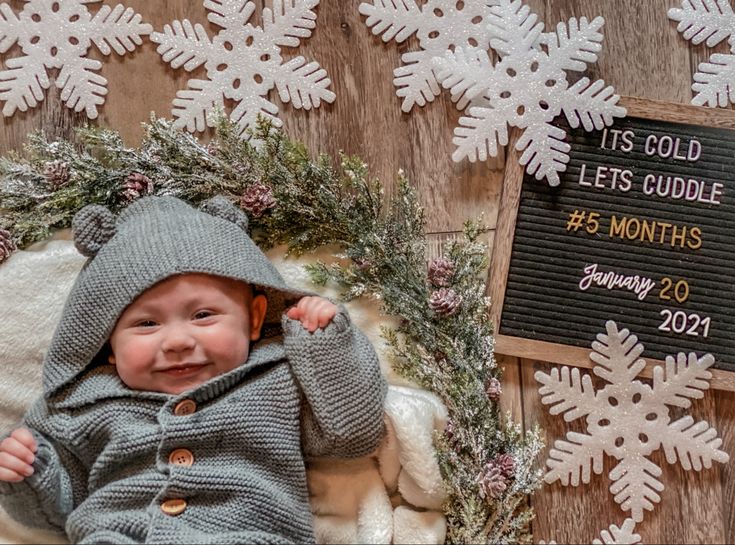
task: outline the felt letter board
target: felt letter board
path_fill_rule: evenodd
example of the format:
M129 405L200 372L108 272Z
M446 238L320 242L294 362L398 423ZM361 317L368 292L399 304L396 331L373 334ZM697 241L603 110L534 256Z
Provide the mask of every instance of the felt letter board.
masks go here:
M714 387L735 389L735 254L735 113L728 110L715 110L627 98L622 101L629 115L604 130L591 132L567 127L562 117L556 121L567 130L571 158L557 188L524 173L515 150L508 159L490 279L497 352L565 364L589 366L590 346L609 319L632 331L646 347L642 356L652 364L679 352L711 353L716 357Z

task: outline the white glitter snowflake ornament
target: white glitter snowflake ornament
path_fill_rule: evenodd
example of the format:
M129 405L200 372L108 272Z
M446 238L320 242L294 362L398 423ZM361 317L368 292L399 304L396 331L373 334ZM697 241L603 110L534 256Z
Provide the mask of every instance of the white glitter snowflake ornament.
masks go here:
M0 71L0 101L4 101L3 116L12 116L16 110L25 111L36 106L44 97L44 91L50 87L48 69L61 69L54 84L61 90L61 100L70 108L78 112L84 111L91 120L98 116L97 107L104 103L107 92L107 80L97 72L102 66L102 62L85 57L92 42L103 55L110 55L112 49L120 56L132 51L142 43L141 36L149 34L152 29L151 25L141 23L141 16L131 9L118 5L112 8L104 4L93 16L85 5L97 3L102 0L27 0L25 5L18 16L7 3L0 4L0 53L6 53L17 41L24 55L6 60L7 70Z
M467 158L472 162L497 155L499 146L508 144L508 125L525 129L515 148L523 153L519 162L537 179L546 178L551 186L559 185L559 173L564 171L569 160L570 145L565 142L566 132L550 123L563 111L572 129L582 125L585 130L601 129L613 122L613 118L625 116L625 109L616 105L619 99L612 87L599 80L592 83L585 76L570 87L564 70L585 71L587 63L596 62L601 47L603 18L599 16L589 23L586 18L570 19L568 24L559 23L555 32L543 33L544 23L536 23L537 17L519 0L498 0L498 5L491 7L489 21L490 45L502 59L494 66L486 51L479 49L458 49L434 60L438 79L455 95L463 93L470 99L481 96L488 102L488 106L471 106L468 110L469 116L461 117L453 141L457 147L453 155L455 162Z
M620 331L613 321L606 322L607 334L598 334L590 359L596 363L593 373L609 383L596 392L589 375L580 376L579 368L552 368L550 375L538 371L534 378L543 385L539 390L544 405L551 405L551 415L563 414L566 422L586 417L588 435L569 431L565 439L556 441L547 461L548 471L544 478L548 484L558 480L563 485L589 483L592 471L600 475L603 467L603 453L620 461L609 473L612 483L609 489L617 503L638 523L643 519L644 510L652 510L664 486L659 480L663 470L646 457L663 447L668 463L679 462L684 470L710 468L713 460L726 464L729 455L720 449L722 441L706 421L695 422L689 415L672 422L667 405L689 409L692 399L702 398L712 376L708 369L715 361L709 354L699 358L693 353L667 357L665 367L657 366L653 371L652 387L634 378L645 368L645 361L638 357L645 349L627 329Z
M318 107L322 101L333 102L336 95L328 89L331 82L325 70L316 62L308 62L300 55L284 63L280 47L297 47L302 38L309 38L315 25L316 13L311 9L318 5L319 0L273 0L273 9L264 8L262 13L263 27L255 27L249 21L255 9L255 3L249 0L204 0L204 7L209 11L208 20L223 29L211 40L201 24L192 25L187 19L164 26L164 33L154 32L150 39L159 45L157 52L174 68L184 67L188 72L205 65L208 80L189 79L187 89L179 91L173 103L174 125L195 132L214 126L217 110L224 110L224 98L231 99L237 103L230 116L243 132L249 127L255 127L258 114L268 118L277 128L283 124L276 116L279 108L265 97L275 85L282 103L291 102L295 108L307 110Z
M405 112L410 112L414 105L423 106L440 94L441 89L434 72L433 59L462 46L477 47L486 50L489 46L489 30L487 25L490 9L495 0L429 0L419 8L415 0L373 0L372 4L364 1L359 7L359 12L367 17L366 24L371 28L374 35L381 35L384 42L394 40L399 44L415 33L419 39L420 51L404 53L401 58L404 65L394 70L396 94L403 99L401 109ZM453 94L452 99L459 109L464 109L470 101L461 93Z
M669 18L679 22L677 29L685 39L690 40L695 44L706 42L707 47L714 47L727 37L731 49L731 53L735 53L735 15L728 0L682 0L682 8L671 8L668 12ZM694 76L694 83L691 89L696 93L690 103L700 106L705 105L712 107L727 107L728 101L735 102L735 54L713 54L707 62L700 63L699 70Z
M601 532L601 539L594 539L591 545L636 545L641 542L641 538L639 534L632 533L636 524L634 520L629 518L625 520L622 526L610 525L608 529ZM549 541L547 545L556 545L557 541ZM545 545L546 542L540 540L539 545Z

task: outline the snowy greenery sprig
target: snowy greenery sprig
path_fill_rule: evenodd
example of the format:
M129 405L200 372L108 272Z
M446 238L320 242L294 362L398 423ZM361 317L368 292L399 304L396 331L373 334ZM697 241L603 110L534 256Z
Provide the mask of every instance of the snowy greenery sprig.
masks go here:
M427 263L424 214L414 189L400 173L395 194L386 199L381 182L369 178L367 167L357 158L343 156L337 168L325 154L313 159L301 144L293 142L262 119L251 141L240 139L238 126L222 118L214 140L205 146L193 136L174 129L169 121L152 119L140 148L128 148L115 131L96 128L78 129L78 143L48 141L40 134L31 136L23 154L0 158L0 262L17 247L24 247L70 225L74 214L86 204L102 204L116 212L135 199L148 194L177 196L195 205L217 194L225 195L249 213L253 239L265 249L283 243L294 256L328 244L340 246L348 264L337 265L315 264L308 268L315 283L338 282L345 298L370 297L379 300L385 313L401 317L398 328L382 330L393 351L393 367L406 378L437 394L448 408L449 421L444 431L435 435L436 452L446 489L447 542L454 543L502 543L531 541L529 524L533 516L527 500L542 480L534 462L543 446L537 430L526 432L501 413L497 402L502 392L484 283L488 249L479 239L484 229L476 220L465 223L464 239L448 245L444 256Z

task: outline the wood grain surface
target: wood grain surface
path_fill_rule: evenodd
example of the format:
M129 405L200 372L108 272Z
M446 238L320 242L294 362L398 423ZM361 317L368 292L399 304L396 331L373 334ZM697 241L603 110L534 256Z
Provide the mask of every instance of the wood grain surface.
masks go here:
M315 34L297 49L283 49L286 59L298 54L319 62L329 73L338 100L308 113L280 103L275 93L271 96L290 135L304 141L309 149L335 155L340 151L361 156L391 192L400 167L417 186L427 214L431 253L439 255L443 241L454 238L465 219L483 213L488 226L496 226L505 164L505 155L484 163L452 163L452 131L460 116L445 92L434 102L409 114L402 114L392 81L402 53L418 49L415 37L400 45L373 36L358 11L360 0L321 0ZM676 32L676 24L667 18L667 9L681 5L678 0L528 0L528 4L549 30L571 17L605 17L603 48L598 61L584 75L611 83L619 94L689 104L693 71L714 52L704 46L693 46ZM664 469L662 502L636 528L646 543L735 543L735 462L698 473L667 464L659 452L651 458ZM103 61L102 75L109 80L109 92L96 123L119 130L129 145L137 145L142 135L141 125L153 113L168 117L176 91L185 88L188 78L206 76L203 67L192 73L172 69L160 60L153 43L147 41L132 55L104 57L93 49L89 56ZM606 460L605 472L580 487L545 486L532 500L538 514L534 526L535 539L553 539L561 543L588 543L611 523L620 525L625 517L607 490L611 460ZM551 417L540 403L533 374L537 369L547 370L551 364L528 359L500 357L505 373L504 407L528 427L538 422L549 445L569 430L584 431L578 423L566 424L561 418ZM53 85L38 108L2 120L0 128L0 153L19 149L30 131L42 129L50 135L70 137L72 128L87 121L61 104L58 91ZM218 30L208 22L201 0L123 0L159 31L175 18L201 22L213 36ZM714 391L693 405L692 416L709 420L724 439L723 449L735 456L735 392ZM0 69L6 59L21 54L17 45L0 57ZM24 6L22 0L8 1L16 13ZM490 233L490 242L506 233ZM715 50L728 53L726 43ZM265 2L257 0L258 15ZM104 0L112 6L118 1Z

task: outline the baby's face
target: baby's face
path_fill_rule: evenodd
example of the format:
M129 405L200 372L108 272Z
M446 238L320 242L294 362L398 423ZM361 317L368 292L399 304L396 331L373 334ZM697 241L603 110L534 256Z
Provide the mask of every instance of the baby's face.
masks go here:
M115 366L122 381L132 389L178 394L193 388L218 375L228 372L244 363L248 359L250 341L259 338L267 302L263 294L253 297L250 288L242 282L203 274L187 274L172 277L145 291L121 315L110 338L112 353L110 360Z

